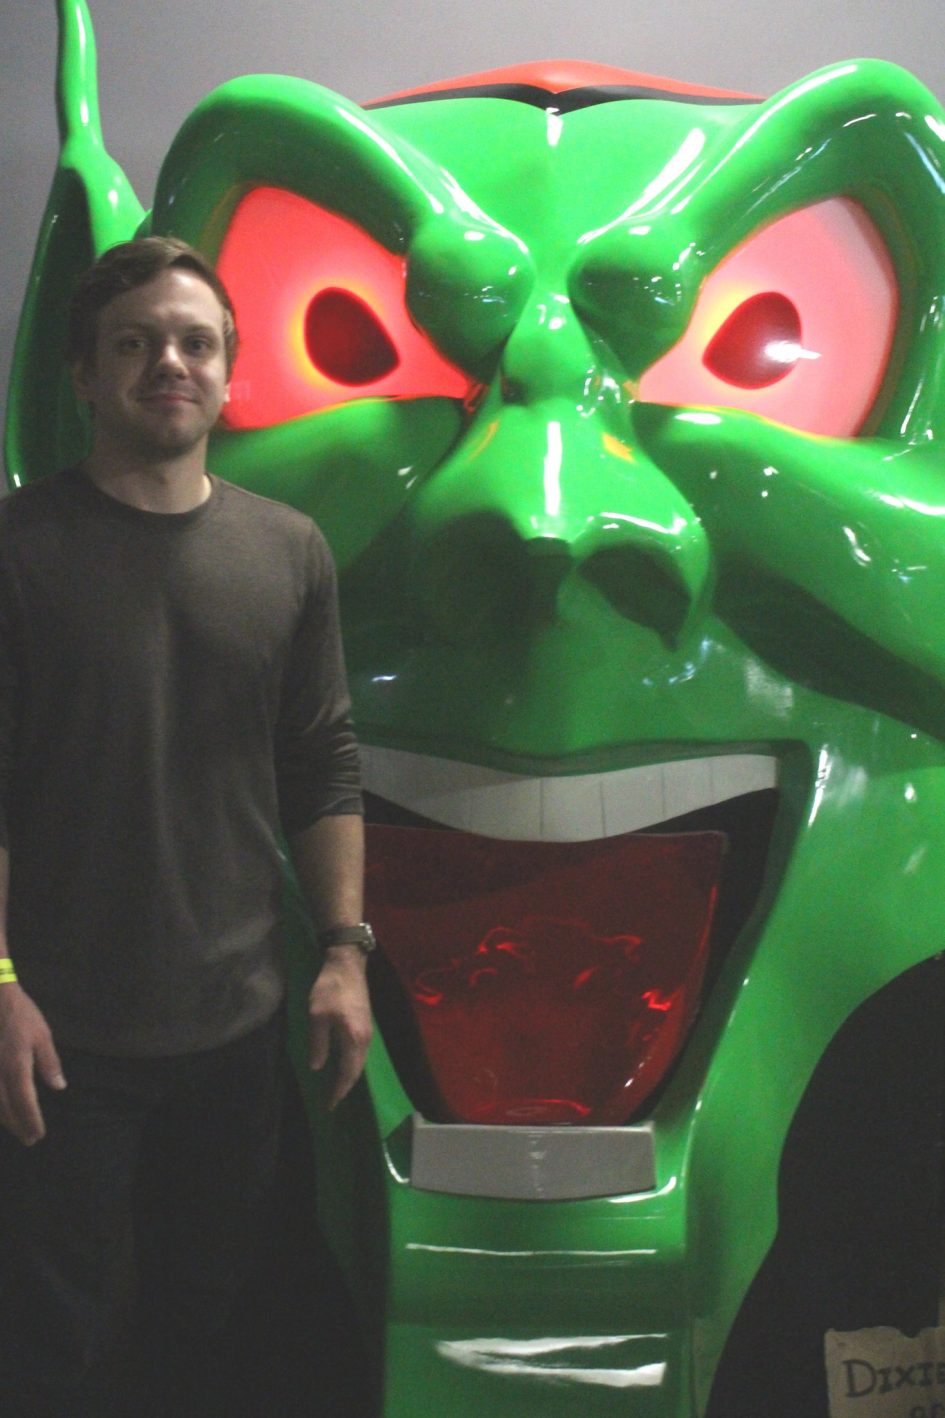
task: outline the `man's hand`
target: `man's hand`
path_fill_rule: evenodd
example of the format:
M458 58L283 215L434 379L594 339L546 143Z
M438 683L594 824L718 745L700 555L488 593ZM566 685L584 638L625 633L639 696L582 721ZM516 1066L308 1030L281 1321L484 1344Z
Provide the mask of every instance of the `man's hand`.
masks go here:
M372 1023L366 977L366 961L363 953L357 946L343 945L330 947L309 996L309 1055L311 1069L320 1070L331 1057L334 1067L334 1084L328 1106L332 1109L347 1095L362 1073L372 1032Z
M35 1071L53 1089L64 1089L66 1083L50 1030L42 1013L17 982L0 985L0 1123L25 1145L31 1145L45 1137L45 1127L36 1092Z

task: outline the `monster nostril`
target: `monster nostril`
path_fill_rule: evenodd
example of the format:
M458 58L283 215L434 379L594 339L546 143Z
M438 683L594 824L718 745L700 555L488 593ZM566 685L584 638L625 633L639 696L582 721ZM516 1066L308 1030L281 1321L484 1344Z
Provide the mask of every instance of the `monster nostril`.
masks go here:
M684 565L677 564L679 549L627 544L589 549L580 536L576 540L554 535L526 535L502 516L482 514L459 519L418 544L410 579L426 632L435 639L457 643L493 642L535 633L540 628L585 612L588 586L620 617L659 636L669 647L679 643L691 619L700 584L687 585Z
M413 569L413 585L423 604L425 625L436 638L458 643L490 637L497 626L512 624L528 593L520 544L502 519L486 515L462 519L424 542Z
M424 622L436 637L456 642L510 635L556 618L559 592L574 567L573 548L567 541L552 537L521 538L503 519L485 516L463 519L426 542L414 568L413 582L424 607Z
M629 620L654 630L667 642L677 642L692 609L691 597L672 565L645 549L625 546L595 552L581 564L580 574L601 593L619 614Z
M525 555L525 568L523 578L525 585L524 606L533 622L552 621L557 613L558 598L563 583L570 574L575 563L571 543L555 537L537 537L521 544Z

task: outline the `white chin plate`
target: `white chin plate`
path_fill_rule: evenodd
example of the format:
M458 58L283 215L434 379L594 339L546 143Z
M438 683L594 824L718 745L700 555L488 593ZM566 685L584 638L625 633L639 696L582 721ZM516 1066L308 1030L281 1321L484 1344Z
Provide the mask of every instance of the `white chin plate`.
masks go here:
M430 1122L415 1114L412 1120L412 1139L410 1181L414 1189L456 1195L549 1202L634 1194L654 1190L656 1182L653 1124L615 1127L521 1126Z
M580 842L640 830L759 789L776 787L778 779L778 760L770 755L747 753L683 759L598 774L538 777L502 772L466 763L398 750L361 746L363 786L367 791L442 825L497 839Z

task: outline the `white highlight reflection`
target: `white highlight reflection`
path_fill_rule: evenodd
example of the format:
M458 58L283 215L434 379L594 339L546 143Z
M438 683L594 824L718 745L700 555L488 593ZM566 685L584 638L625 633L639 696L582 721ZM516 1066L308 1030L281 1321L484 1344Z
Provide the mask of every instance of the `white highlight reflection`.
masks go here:
M576 1359L629 1344L642 1338L658 1338L662 1336L618 1336L584 1336L567 1339L512 1340L493 1338L438 1342L437 1349L442 1358L464 1367L511 1376L542 1380L548 1383L564 1382L624 1389L661 1386L667 1366L662 1361L626 1368L608 1368L560 1362L564 1358Z
M560 475L563 455L563 447L560 422L551 421L547 427L547 450L544 461L544 478L545 512L547 517L556 518L560 517L561 499Z
M812 825L817 817L824 794L831 775L832 763L828 749L823 749L819 752L815 783L815 788L811 810L808 820L808 825Z
M531 1248L520 1250L499 1250L487 1248L455 1246L416 1242L409 1242L404 1249L408 1251L453 1255L484 1257L492 1259L523 1259L532 1260L552 1258L571 1260L589 1259L593 1261L610 1260L625 1261L627 1256L656 1255L656 1248L639 1248L615 1250L583 1250L572 1248L557 1250Z

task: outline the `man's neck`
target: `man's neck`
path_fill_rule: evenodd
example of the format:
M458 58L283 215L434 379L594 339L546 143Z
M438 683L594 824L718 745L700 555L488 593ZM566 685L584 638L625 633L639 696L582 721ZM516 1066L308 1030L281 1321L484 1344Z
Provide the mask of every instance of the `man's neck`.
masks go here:
M123 455L113 455L107 450L94 448L81 466L93 483L109 496L141 510L162 513L180 513L189 511L206 501L210 494L211 487L204 460L204 448L196 449L182 457L163 460L145 460Z

